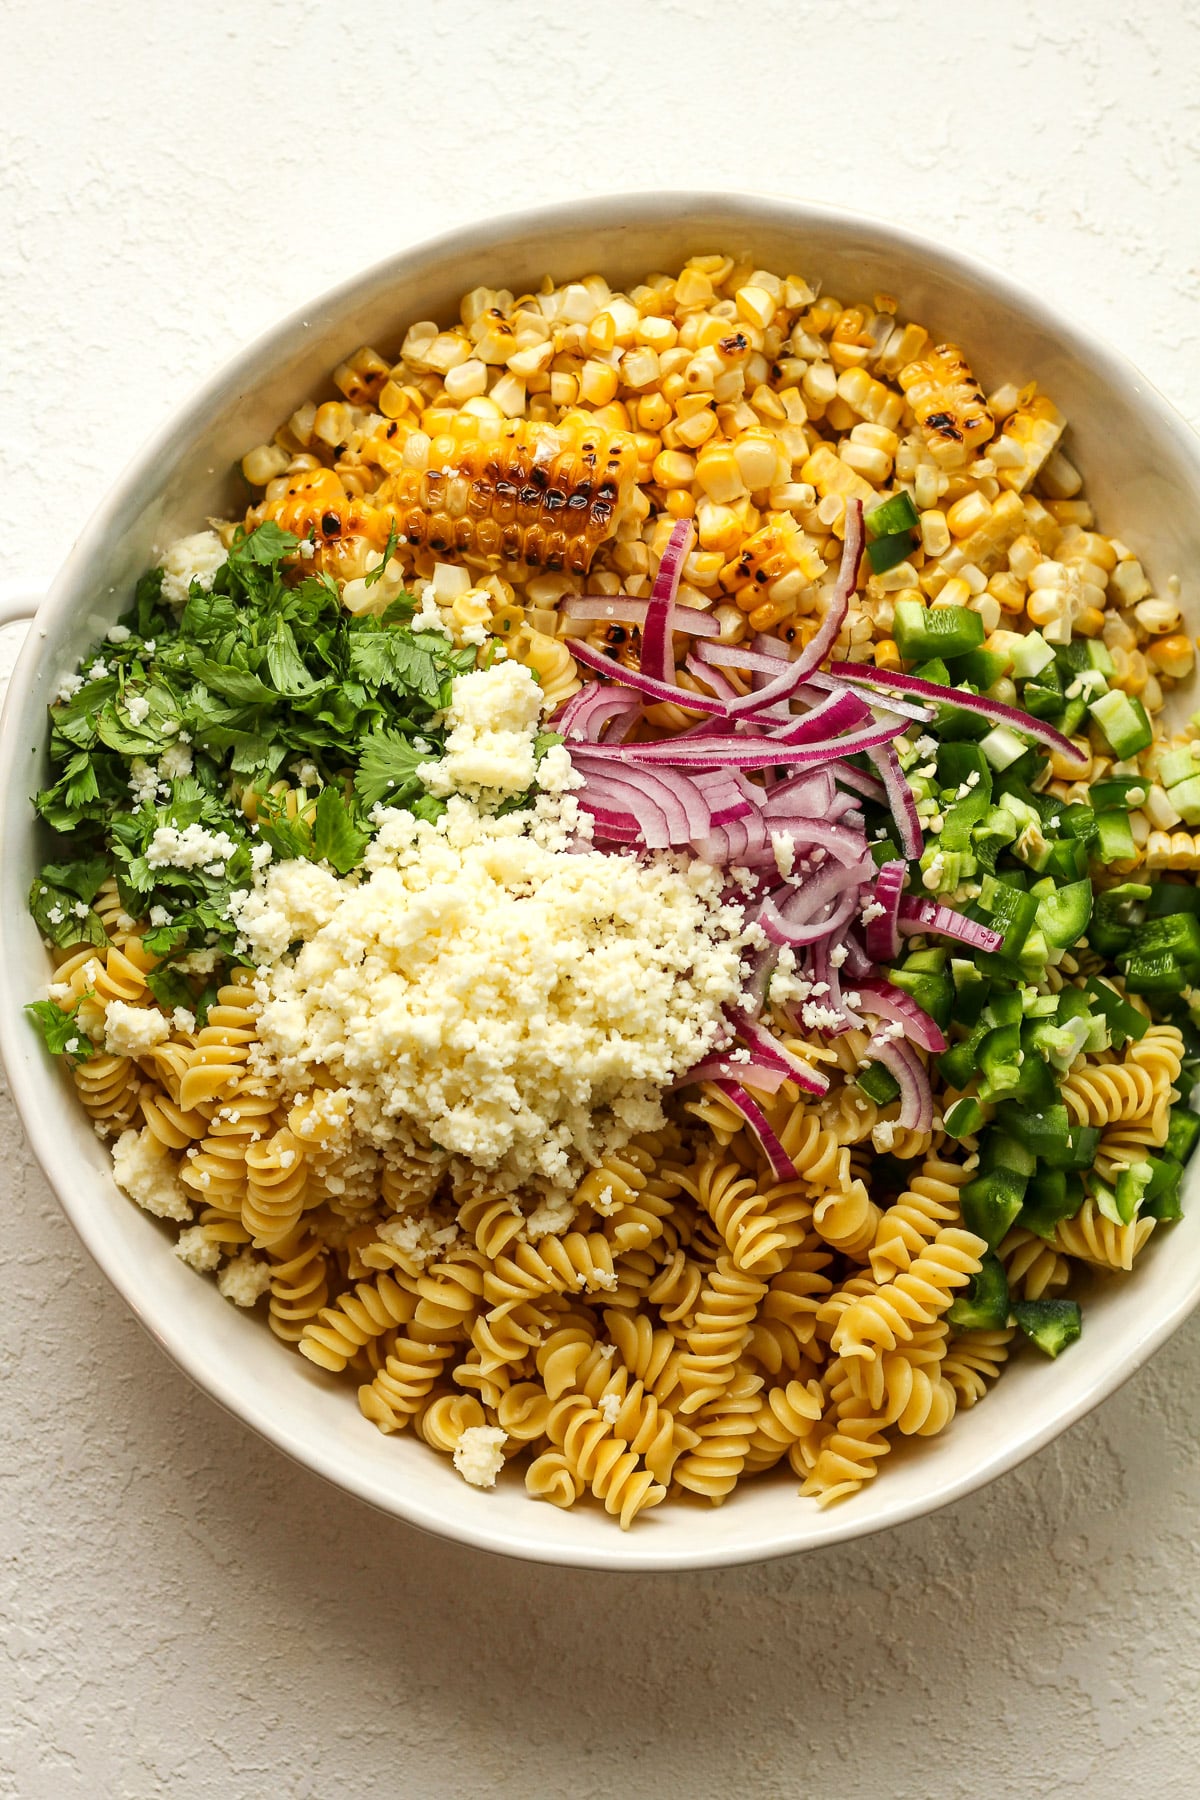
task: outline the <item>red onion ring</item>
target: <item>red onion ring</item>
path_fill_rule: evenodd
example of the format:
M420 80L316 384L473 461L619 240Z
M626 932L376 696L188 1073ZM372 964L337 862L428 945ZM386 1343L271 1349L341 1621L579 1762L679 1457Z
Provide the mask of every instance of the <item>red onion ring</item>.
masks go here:
M859 665L839 662L830 665L831 676L884 689L917 694L934 702L977 714L996 724L1002 724L1052 750L1081 769L1088 767L1089 757L1067 738L1053 728L1016 708L976 695L967 694L914 676L875 669L865 676Z

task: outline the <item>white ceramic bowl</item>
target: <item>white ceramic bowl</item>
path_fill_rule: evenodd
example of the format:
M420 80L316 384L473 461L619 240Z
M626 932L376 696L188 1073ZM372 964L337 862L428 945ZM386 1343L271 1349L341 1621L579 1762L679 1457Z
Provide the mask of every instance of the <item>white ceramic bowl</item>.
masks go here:
M1194 1172L1187 1216L1150 1245L1133 1278L1095 1284L1081 1341L1055 1365L1033 1354L1017 1359L982 1406L960 1416L943 1436L890 1455L879 1480L826 1514L798 1498L792 1478L750 1482L721 1509L670 1504L642 1518L628 1535L589 1505L567 1513L529 1501L517 1482L479 1493L412 1437L384 1438L360 1417L351 1393L278 1345L261 1320L232 1308L172 1255L169 1237L115 1189L108 1155L20 1014L48 967L24 900L40 856L28 797L42 778L48 697L58 678L124 609L136 577L172 538L227 510L235 497L226 470L327 379L332 366L363 342L395 347L412 319L454 317L459 296L479 283L528 289L548 271L557 281L599 270L618 283L718 247L750 252L761 266L819 277L825 290L852 299L884 289L899 296L902 313L963 344L986 388L1035 377L1069 417L1072 447L1103 526L1133 544L1158 583L1178 571L1193 627L1198 613L1192 573L1200 564L1200 448L1182 421L1132 367L987 267L882 224L803 203L699 193L655 193L583 202L477 224L381 262L277 326L218 373L133 462L94 515L39 609L11 682L0 745L0 915L6 923L6 954L0 958L0 1047L22 1118L41 1164L83 1242L147 1329L198 1385L290 1456L370 1503L426 1529L498 1552L551 1562L624 1570L735 1564L829 1544L914 1518L974 1490L1042 1447L1116 1388L1179 1325L1200 1298L1200 1206Z

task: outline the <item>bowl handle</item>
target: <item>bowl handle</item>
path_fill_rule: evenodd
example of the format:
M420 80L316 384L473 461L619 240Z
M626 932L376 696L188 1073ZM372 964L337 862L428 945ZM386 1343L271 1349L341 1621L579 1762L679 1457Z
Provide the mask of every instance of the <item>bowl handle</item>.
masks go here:
M44 596L44 592L22 584L0 586L0 628L20 623L29 624L33 619ZM15 652L7 655L0 653L0 704L4 699L15 658Z

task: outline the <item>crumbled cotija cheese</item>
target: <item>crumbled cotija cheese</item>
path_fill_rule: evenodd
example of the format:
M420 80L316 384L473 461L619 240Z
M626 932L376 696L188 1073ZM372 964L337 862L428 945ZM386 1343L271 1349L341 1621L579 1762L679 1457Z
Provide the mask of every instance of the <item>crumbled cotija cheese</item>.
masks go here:
M662 853L636 858L578 848L582 817L571 793L542 794L531 808L497 818L458 794L435 825L401 811L383 812L360 879L295 860L260 871L254 888L235 904L241 930L258 963L261 1041L284 1083L295 1092L311 1087L314 1067L326 1069L348 1094L357 1131L381 1149L412 1125L438 1146L477 1165L564 1186L581 1167L661 1121L658 1092L707 1053L722 1033L721 1007L739 993L742 908L722 902L723 875L702 863ZM501 666L486 672L497 695L516 692ZM470 701L473 721L505 716L498 697L494 714ZM526 738L531 744L537 713L526 706Z
M260 1296L270 1288L270 1265L256 1260L248 1247L225 1265L217 1275L217 1285L221 1295L240 1307L252 1307Z
M508 661L454 679L451 704L445 717L450 728L446 743L446 756L440 761L419 765L418 775L435 794L488 790L503 795L520 794L533 786L536 770L533 735L541 713L543 697L539 684L522 664Z
M205 592L211 590L215 574L228 558L218 534L209 530L178 540L170 546L163 559L162 597L168 604L182 606L187 601L191 582L197 579Z
M139 1132L135 1127L125 1130L113 1146L113 1170L118 1186L147 1211L160 1218L182 1221L190 1220L192 1212L186 1192L176 1176L166 1151L147 1126Z
M133 1057L140 1056L167 1039L171 1033L168 1020L154 1008L133 1006L116 999L108 1001L105 1012L105 1050L111 1055Z
M482 1488L492 1488L504 1464L503 1449L508 1435L500 1428L486 1425L465 1428L453 1455L454 1466L469 1484Z

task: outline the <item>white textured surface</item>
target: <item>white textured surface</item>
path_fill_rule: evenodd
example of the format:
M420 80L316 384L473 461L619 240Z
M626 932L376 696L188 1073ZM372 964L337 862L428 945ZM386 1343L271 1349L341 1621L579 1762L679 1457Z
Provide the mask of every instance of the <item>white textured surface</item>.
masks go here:
M632 1785L664 1795L896 1800L983 1794L1187 1795L1196 1791L1200 1609L1197 1589L1199 1318L1112 1402L1016 1475L936 1518L846 1549L730 1574L617 1578L510 1565L416 1536L296 1471L197 1395L149 1342L75 1246L7 1108L0 1111L7 1282L0 1317L0 1795L156 1796L611 1796ZM576 193L661 184L759 186L886 213L995 261L1120 346L1199 423L1197 325L1200 8L1177 0L930 8L867 0L852 11L769 0L750 10L697 0L584 8L440 0L361 12L299 0L151 7L0 2L0 453L4 580L48 573L132 449L215 363L278 314L376 255L468 216Z

